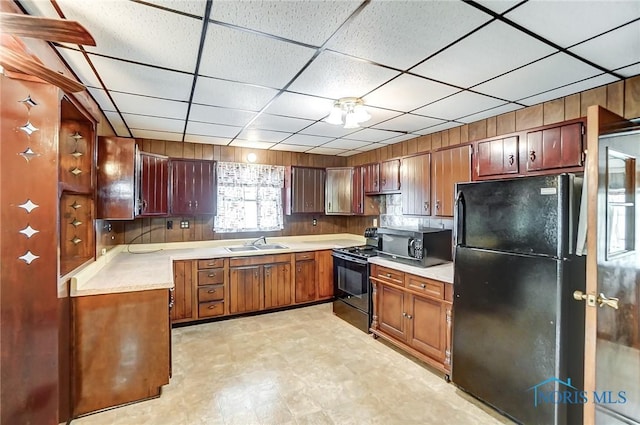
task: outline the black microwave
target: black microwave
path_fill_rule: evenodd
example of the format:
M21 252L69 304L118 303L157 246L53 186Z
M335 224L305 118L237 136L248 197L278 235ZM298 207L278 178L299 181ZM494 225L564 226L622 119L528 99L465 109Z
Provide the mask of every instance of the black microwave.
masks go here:
M448 229L422 228L417 229L401 228L378 228L379 248L378 254L391 260L420 267L427 267L452 261L452 231Z

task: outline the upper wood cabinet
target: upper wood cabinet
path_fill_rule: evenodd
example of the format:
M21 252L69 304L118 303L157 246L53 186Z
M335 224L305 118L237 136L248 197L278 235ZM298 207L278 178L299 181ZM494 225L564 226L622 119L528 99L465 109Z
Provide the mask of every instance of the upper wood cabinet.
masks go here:
M379 199L371 196L365 196L366 188L366 181L365 177L366 171L366 166L358 166L353 168L352 187L352 205L351 210L354 215L362 215L367 216L380 214Z
M299 213L324 213L325 201L325 169L319 168L288 166L285 172L285 214L289 215Z
M477 177L497 176L508 174L516 174L519 172L518 153L518 136L511 136L513 137L501 138L478 142L477 145L476 161L475 163L476 173Z
M362 170L364 186L364 194L376 194L380 192L379 178L380 176L380 163L370 163L362 166Z
M171 213L175 215L188 215L211 214L215 214L215 162L207 160L172 159L170 160L171 188Z
M455 184L461 182L466 182L471 180L471 155L472 149L470 145L466 145L434 152L432 155L432 176L431 180L433 189L432 214L438 216L453 217L455 194Z
M400 190L400 159L392 159L380 163L380 193L389 192L396 192Z
M94 185L93 161L94 157L95 133L95 123L87 118L67 99L63 98L60 103L61 113L61 118L59 136L59 181L63 190L78 193L92 193Z
M578 167L583 165L583 146L582 139L584 132L584 128L581 122L567 125L554 127L527 133L526 167L528 171L546 170L569 167Z
M325 207L325 211L327 215L348 215L352 214L353 167L339 167L337 168L326 168L326 184Z
M136 186L136 216L159 216L168 214L168 194L169 172L169 161L168 157L144 152L139 152L138 159Z
M410 157L403 158L401 168L402 208L403 215L431 215L430 198L430 154L422 154Z

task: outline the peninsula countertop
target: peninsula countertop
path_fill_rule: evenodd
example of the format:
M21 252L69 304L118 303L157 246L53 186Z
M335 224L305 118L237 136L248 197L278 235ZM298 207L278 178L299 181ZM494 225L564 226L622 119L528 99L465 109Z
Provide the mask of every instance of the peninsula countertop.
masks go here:
M173 287L173 269L172 264L174 260L184 260L280 254L331 249L362 245L366 240L361 236L350 234L325 234L285 237L268 237L268 242L285 245L287 249L266 250L243 252L230 252L225 247L242 245L252 240L240 239L154 244L121 245L112 249L95 261L67 277L70 278L70 293L71 297L171 288Z
M379 256L371 257L368 261L373 264L377 264L386 267L419 276L436 280L447 283L452 284L454 276L453 262L449 262L429 267L418 267L405 264L386 259Z

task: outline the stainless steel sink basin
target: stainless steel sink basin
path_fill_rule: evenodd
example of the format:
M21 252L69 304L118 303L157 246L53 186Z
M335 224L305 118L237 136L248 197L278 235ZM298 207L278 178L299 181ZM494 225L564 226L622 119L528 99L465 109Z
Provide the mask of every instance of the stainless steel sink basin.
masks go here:
M230 252L243 252L256 251L258 248L254 246L233 246L229 247L225 247L226 250Z
M260 250L265 250L284 249L288 249L288 247L284 245L278 244L264 244L260 245L256 245L254 246Z

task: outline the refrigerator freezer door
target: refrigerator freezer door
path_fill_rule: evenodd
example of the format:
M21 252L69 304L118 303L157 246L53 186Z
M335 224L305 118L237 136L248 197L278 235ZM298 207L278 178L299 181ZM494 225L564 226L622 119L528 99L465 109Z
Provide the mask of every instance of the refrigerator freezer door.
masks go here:
M545 257L519 255L456 247L454 287L454 306L452 362L452 381L460 387L522 423L531 424L562 424L566 422L565 405L548 403L535 404L533 387L546 380L555 378L566 380L566 371L561 365L561 352L559 344L561 333L561 302L563 261ZM556 381L538 388L546 392L558 389ZM575 384L579 377L572 377Z
M457 184L459 205L464 205L464 208L457 208L458 233L455 239L458 245L477 248L565 258L571 252L569 243L573 238L572 225L570 218L573 212L570 204L573 175L564 174L552 176L541 176L506 180ZM465 216L459 217L462 211Z

